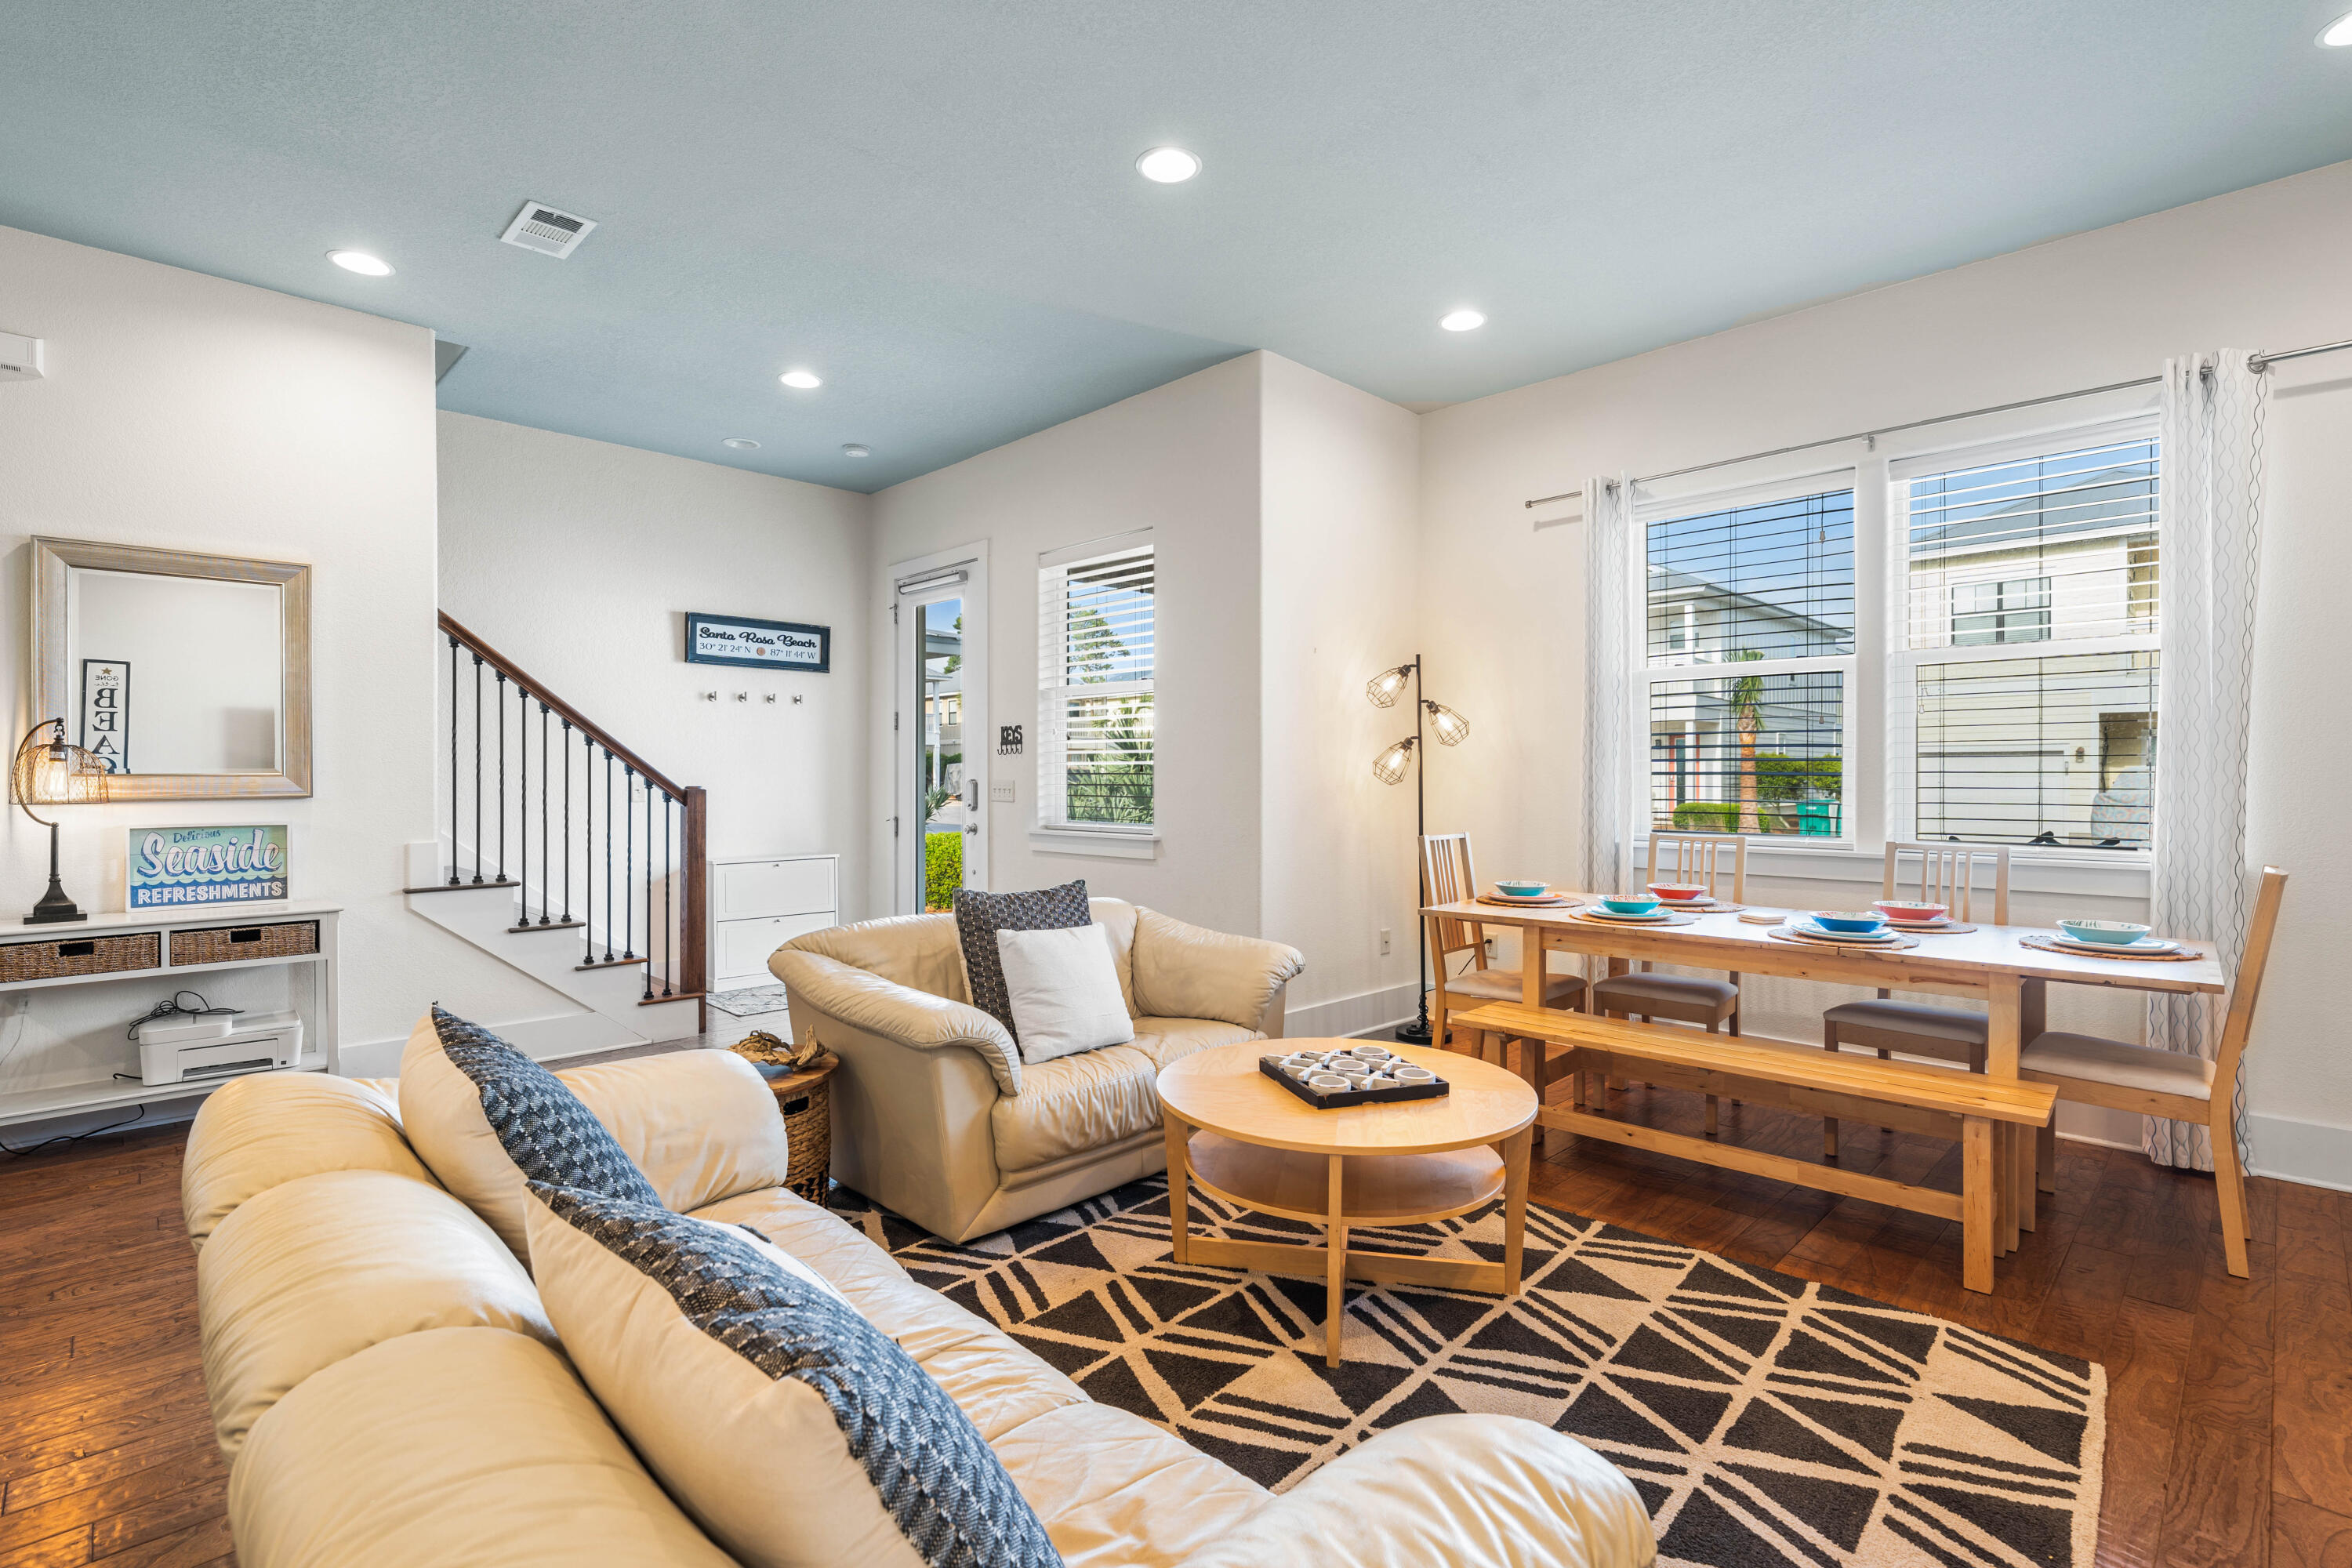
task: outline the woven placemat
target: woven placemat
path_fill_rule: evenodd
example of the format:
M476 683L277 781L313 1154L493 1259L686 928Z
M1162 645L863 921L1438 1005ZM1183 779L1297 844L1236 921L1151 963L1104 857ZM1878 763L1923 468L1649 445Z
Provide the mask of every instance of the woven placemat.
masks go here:
M1889 921L1885 922L1888 929L1906 933L1923 934L1956 934L1976 932L1979 928L1974 925L1958 922L1937 924L1916 924Z
M1605 914L1594 915L1585 906L1570 910L1570 918L1605 927L1632 930L1692 925L1697 923L1699 916L1669 914L1656 919L1629 919Z
M1573 897L1567 895L1529 900L1515 899L1481 894L1475 899L1476 902L1496 907L1513 908L1554 908L1566 906L1573 902Z
M1677 912L1686 910L1706 914L1725 913L1736 914L1744 911L1748 906L1726 900L1710 900L1690 903L1662 900L1661 907Z
M2093 952L2084 946L2064 945L2049 933L2031 932L2020 936L2017 941L2023 946L2079 957L2109 959L2130 962L2189 962L2205 958L2205 953L2184 947L2167 952L2136 952L2120 950Z
M1782 926L1776 926L1767 931L1766 934L1773 938L1804 945L1828 946L1846 951L1895 951L1919 946L1918 938L1899 935L1892 942L1850 941L1813 936Z

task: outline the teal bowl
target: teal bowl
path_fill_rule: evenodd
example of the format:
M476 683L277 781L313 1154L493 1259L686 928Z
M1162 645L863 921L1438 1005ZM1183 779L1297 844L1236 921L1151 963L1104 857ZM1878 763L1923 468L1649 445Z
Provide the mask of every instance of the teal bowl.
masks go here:
M1600 901L1609 912L1623 915L1638 915L1651 913L1658 909L1660 900L1652 894L1604 896Z
M1836 934L1867 935L1876 932L1885 923L1883 916L1874 911L1811 910L1811 918L1821 930Z
M1548 883L1540 880L1505 880L1496 884L1501 892L1507 896L1515 898L1535 898L1543 896L1548 890Z
M2146 925L2117 921L2076 920L2060 920L2055 923L2069 938L2086 943L2114 945L2125 945L2136 942L2149 934L2151 928Z

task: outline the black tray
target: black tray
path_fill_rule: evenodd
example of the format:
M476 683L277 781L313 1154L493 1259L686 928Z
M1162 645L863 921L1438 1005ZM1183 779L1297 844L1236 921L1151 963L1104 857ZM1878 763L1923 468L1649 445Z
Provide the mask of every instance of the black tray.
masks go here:
M1444 1097L1450 1093L1450 1084L1441 1077L1424 1084L1402 1084L1370 1089L1318 1090L1289 1077L1275 1065L1261 1058L1260 1070L1302 1100L1318 1109L1329 1109L1372 1103L1413 1100Z

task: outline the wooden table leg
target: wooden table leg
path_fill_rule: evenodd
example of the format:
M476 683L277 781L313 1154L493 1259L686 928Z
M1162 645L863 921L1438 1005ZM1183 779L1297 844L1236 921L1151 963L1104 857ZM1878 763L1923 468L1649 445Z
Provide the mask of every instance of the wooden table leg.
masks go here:
M1448 1049L1446 994L1443 985L1433 983L1429 994L1431 1034L1430 1044L1436 1048ZM1433 916L1427 920L1429 952L1438 955L1437 965L1439 973L1443 975L1444 960L1439 934L1441 922Z
M1503 1294L1507 1297L1517 1294L1521 1289L1526 1212L1529 1168L1534 1136L1538 1124L1532 1123L1497 1147L1506 1167L1506 1227Z
M1327 1366L1336 1368L1342 1364L1341 1349L1343 1332L1347 1228L1343 1216L1343 1156L1328 1155L1328 1184L1327 1251L1328 1257Z
M1983 1117L1963 1118L1962 1152L1963 1284L1968 1290L1990 1293L1993 1285L1994 1197L1993 1124Z
M2053 1120L2034 1131L2029 1152L2035 1178L2027 1190L2026 1226L2033 1229L2038 1193L2054 1193L2054 1110ZM2047 982L2030 978L2021 982L2020 1031L2021 1051L2047 1029Z
M1172 1262L1181 1265L1188 1261L1189 1241L1189 1145L1190 1127L1175 1114L1163 1109L1163 1124L1166 1142Z
M2023 1005L2021 976L1994 975L1989 986L1987 1075L1998 1080L2014 1081L2019 1074ZM2021 1166L2016 1152L2019 1144L2031 1142L2017 1136L2014 1123L2000 1123L1996 1151L1998 1186L1994 1214L2000 1233L1996 1246L2000 1254L2015 1250L2033 1189L2030 1164ZM2025 1178L2021 1184L2017 1179L2021 1168Z
M1606 973L1608 978L1616 978L1632 973L1632 961L1622 958L1612 956L1606 960ZM1603 1087L1606 1091L1623 1091L1627 1081L1620 1075L1603 1074Z

